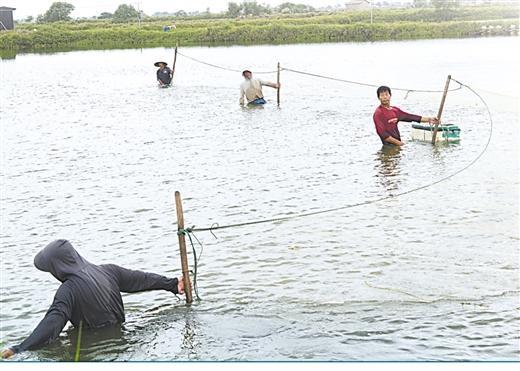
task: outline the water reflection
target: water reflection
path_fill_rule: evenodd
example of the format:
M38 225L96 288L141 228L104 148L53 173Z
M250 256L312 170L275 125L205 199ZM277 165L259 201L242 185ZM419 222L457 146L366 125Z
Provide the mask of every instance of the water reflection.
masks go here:
M2 136L5 161L2 203L4 219L0 253L3 301L0 321L6 343L24 340L39 320L57 283L35 270L31 260L41 240L65 236L81 241L85 254L93 260L120 264L164 274L179 269L171 194L175 189L186 195L186 219L197 225L226 224L303 211L305 205L322 209L398 194L441 178L466 165L480 152L488 129L484 110L467 90L450 95L446 121L469 121L460 145L441 146L409 141L404 148L380 147L371 125L372 100L362 88L340 90L343 86L286 73L282 106L277 110L273 90L264 109L238 108L239 78L185 61L178 65L176 89L158 89L151 83L149 62L165 49L136 51L84 52L50 55L18 55L14 63L1 61L6 106ZM488 153L477 164L442 187L457 187L457 193L442 192L441 202L422 191L398 200L407 208L400 214L382 204L322 215L317 226L312 218L295 219L283 227L263 225L225 230L215 243L210 233L202 236L208 244L199 280L209 299L189 309L159 291L124 297L128 319L120 336L83 342L81 360L361 360L461 360L518 359L518 295L482 301L474 308L443 300L433 303L409 303L407 295L396 291L372 289L365 284L390 288L433 300L444 297L479 298L483 295L518 288L518 242L515 238L518 223L516 183L518 126L501 124ZM278 48L193 48L190 54L235 68L246 55L263 66L267 55L296 63L303 69L339 73L345 62L329 55L357 56L348 60L350 70L361 72L360 80L385 80L365 62L375 60L383 53L405 53L412 45L419 54L449 51L423 60L424 66L404 59L387 61L399 85L434 88L446 75L437 66L463 66L467 82L515 82L515 74L487 81L489 65L467 64L469 52L473 60L497 61L494 71L501 76L519 63L487 51L501 40L462 40L421 42L290 46ZM75 330L44 350L18 354L13 360L73 360L77 334ZM519 108L501 105L492 112L498 122L510 122ZM411 110L435 110L437 103L417 95L409 104ZM37 65L40 71L22 84L18 83L28 65ZM113 85L114 71L131 77ZM334 290L323 290L322 272L327 272L327 282ZM310 47L319 61L305 62ZM433 219L433 223L417 223L421 219ZM220 97L205 105L209 96ZM121 60L129 61L121 71ZM74 73L81 64L83 74ZM107 68L99 69L99 59Z
M384 189L390 193L399 189L399 185L401 182L399 177L401 169L399 166L402 158L401 147L392 145L383 145L376 155L376 163L374 167L376 171L376 175L378 182Z
M193 318L191 313L187 313L185 320L185 324L182 333L182 341L181 348L186 354L187 358L194 359L192 358L199 359L200 344L197 339L198 329L198 325L197 321Z
M129 340L125 335L125 331L123 325L117 325L96 329L83 329L80 344L80 361L109 360L115 360L110 358L126 351L129 345ZM74 361L75 355L78 340L78 329L71 327L60 338L60 340L38 350L38 359L43 360L51 360Z
M265 109L264 105L256 105L248 104L241 107L244 112L248 112L253 111L253 112L257 110L261 110Z
M81 346L80 361L106 360L110 353L113 357L116 349L118 353L123 353L128 346L128 340L125 336L125 331L123 325L117 325L115 326L111 326L100 329L91 329L83 330L81 340ZM71 346L70 348L74 354L77 345L78 337L78 329L73 329L68 334L71 340Z

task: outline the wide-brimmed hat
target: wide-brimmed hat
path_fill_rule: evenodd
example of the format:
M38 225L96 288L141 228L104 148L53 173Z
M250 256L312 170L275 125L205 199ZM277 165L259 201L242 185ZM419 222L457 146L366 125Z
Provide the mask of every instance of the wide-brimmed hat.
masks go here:
M163 64L166 66L167 66L167 63L165 62L159 61L161 62L156 62L155 61L154 66L159 67L161 66L158 66L162 63Z

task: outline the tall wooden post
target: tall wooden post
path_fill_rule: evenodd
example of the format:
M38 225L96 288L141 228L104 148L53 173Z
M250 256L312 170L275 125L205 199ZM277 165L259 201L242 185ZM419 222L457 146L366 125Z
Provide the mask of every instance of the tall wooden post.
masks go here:
M277 82L278 86L277 91L277 104L279 107L280 103L280 64L278 61L277 68Z
M176 62L177 58L178 44L176 44L174 55L174 59L172 67L172 80L173 82L173 78L175 71Z
M185 292L186 298L186 303L188 304L192 303L192 294L190 278L189 273L189 269L186 249L185 234L179 232L184 231L184 219L181 198L180 192L176 191L175 194L175 200L177 216L178 235L180 252L182 272Z
M446 98L448 91L451 78L451 75L448 75L444 91L439 109L437 117L438 118L438 122L439 123L435 124L434 130L432 136L432 144L436 144L436 138L439 124L440 124Z

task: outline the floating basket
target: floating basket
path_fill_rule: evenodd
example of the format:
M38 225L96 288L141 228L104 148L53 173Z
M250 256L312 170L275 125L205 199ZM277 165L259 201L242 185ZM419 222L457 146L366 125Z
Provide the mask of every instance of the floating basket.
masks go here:
M456 142L460 141L460 135L461 129L457 125L449 124L438 125L438 129L436 138L436 142ZM434 130L434 126L419 124L413 124L411 134L413 140L417 140L431 142Z

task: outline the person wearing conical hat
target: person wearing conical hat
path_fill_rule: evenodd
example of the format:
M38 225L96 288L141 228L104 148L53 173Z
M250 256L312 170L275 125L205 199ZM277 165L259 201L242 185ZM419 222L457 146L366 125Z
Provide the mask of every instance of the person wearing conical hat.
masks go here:
M159 85L159 86L164 87L169 86L173 77L173 71L168 67L166 62L157 62L153 64L160 69L157 70L157 78Z

